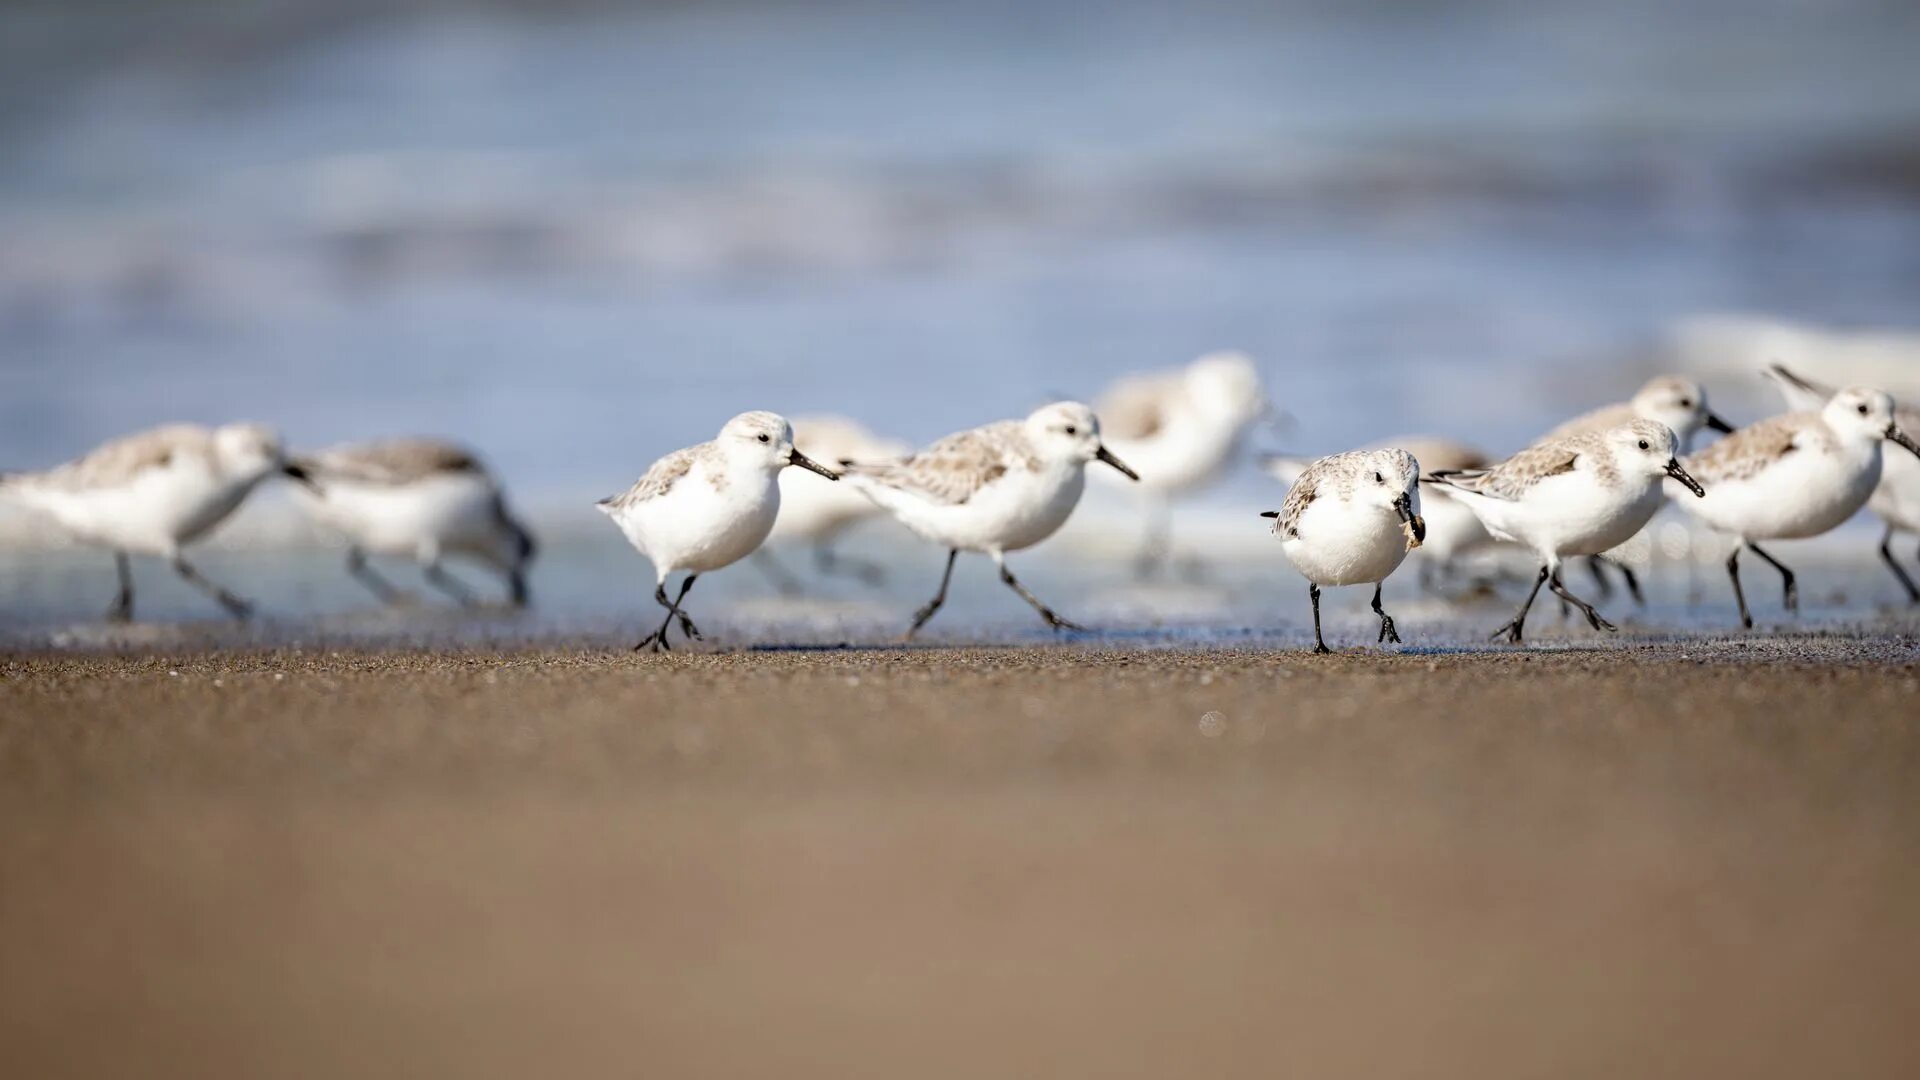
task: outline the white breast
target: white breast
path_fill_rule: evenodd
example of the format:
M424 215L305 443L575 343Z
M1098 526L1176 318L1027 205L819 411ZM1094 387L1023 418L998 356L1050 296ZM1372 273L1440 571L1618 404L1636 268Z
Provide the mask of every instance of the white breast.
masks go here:
M165 465L144 470L128 483L111 487L74 490L29 487L19 492L24 501L48 513L79 540L131 552L167 556L213 528L233 512L257 483L257 479L216 476L201 457L181 454Z
M335 480L326 482L319 493L300 487L303 502L316 519L346 535L355 545L370 552L430 560L436 552L464 551L490 555L498 546L501 526L495 506L496 494L488 480L471 473L436 475L405 485L377 485Z
M1880 478L1882 452L1877 441L1858 445L1793 451L1749 478L1705 483L1706 498L1679 500L1685 509L1718 529L1748 539L1795 539L1819 535L1839 525L1865 505Z
M1189 407L1170 411L1166 425L1145 440L1106 439L1109 449L1141 475L1137 484L1110 470L1100 470L1103 481L1110 481L1134 491L1177 492L1203 485L1219 474L1238 443L1240 430L1233 425L1208 419Z
M1323 496L1308 505L1297 523L1297 537L1283 538L1283 551L1303 576L1319 585L1332 586L1379 582L1392 574L1407 556L1406 535L1396 514L1376 505Z
M1485 497L1470 502L1490 531L1523 544L1544 558L1599 554L1627 542L1645 526L1663 502L1662 488L1656 478L1625 478L1617 484L1604 484L1593 471L1578 467L1570 472L1541 479L1519 499L1511 501Z
M676 571L708 572L727 566L753 552L770 535L780 507L780 491L773 472L754 469L736 469L718 486L711 482L704 463L677 481L667 493L620 510L614 517L632 544L652 561L661 576Z
M912 493L877 486L870 488L875 501L892 512L904 524L923 538L947 548L980 552L1021 550L1048 538L1069 518L1084 491L1085 469L1081 464L1044 466L1039 472L1015 468L982 488L964 503L950 505L933 502Z

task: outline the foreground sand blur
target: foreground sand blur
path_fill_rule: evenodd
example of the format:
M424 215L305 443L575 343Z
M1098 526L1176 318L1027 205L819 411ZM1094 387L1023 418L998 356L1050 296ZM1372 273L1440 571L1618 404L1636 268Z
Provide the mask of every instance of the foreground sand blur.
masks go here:
M0 661L0 1038L12 1075L907 1076L1913 1076L1920 1067L1910 1016L1920 993L1920 670L1911 638L1811 637L1522 653L1305 656L1299 652L1024 649L750 653L652 658L570 647L521 652L283 652L152 658L17 656Z

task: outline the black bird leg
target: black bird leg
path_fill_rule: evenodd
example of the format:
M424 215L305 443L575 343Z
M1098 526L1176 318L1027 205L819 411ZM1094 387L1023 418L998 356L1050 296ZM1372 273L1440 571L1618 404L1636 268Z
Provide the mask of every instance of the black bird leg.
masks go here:
M1543 565L1540 570L1526 600L1512 620L1493 633L1489 640L1496 640L1505 636L1510 644L1520 644L1523 639L1523 627L1529 611L1542 585L1547 582L1550 572L1547 566Z

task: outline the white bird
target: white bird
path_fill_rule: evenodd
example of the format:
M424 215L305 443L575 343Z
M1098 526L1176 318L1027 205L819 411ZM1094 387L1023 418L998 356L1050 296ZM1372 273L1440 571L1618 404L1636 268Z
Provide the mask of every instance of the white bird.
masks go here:
M129 553L165 558L180 577L221 604L232 617L244 619L251 613L251 604L206 578L182 557L182 547L207 534L233 512L261 480L287 469L278 435L260 424L238 423L212 428L187 424L168 425L110 441L80 459L40 472L0 474L0 494L46 513L76 539L113 550L120 588L106 616L113 621L127 621L133 614L133 592Z
M1560 440L1574 435L1604 432L1636 418L1663 424L1674 432L1681 456L1689 452L1695 435L1704 427L1723 434L1733 431L1732 426L1710 409L1705 388L1696 381L1679 375L1660 375L1649 380L1628 401L1606 405L1566 421L1534 441L1533 445ZM1597 554L1586 561L1588 569L1604 600L1612 595L1613 585L1602 568L1608 563ZM1645 600L1635 571L1623 562L1615 562L1635 603L1644 606Z
M1419 462L1402 448L1351 451L1322 458L1309 465L1290 486L1281 510L1261 514L1274 520L1273 530L1291 563L1308 580L1318 654L1330 652L1321 634L1320 587L1374 583L1371 607L1380 620L1379 642L1400 642L1394 623L1381 604L1382 582L1400 566L1407 553L1422 542L1427 529L1420 515Z
M834 574L844 569L869 584L879 584L883 574L876 564L839 554L833 545L846 531L861 522L882 514L880 508L850 485L824 486L783 470L779 480L781 499L779 514L767 544L755 552L755 558L784 593L800 592L799 582L776 561L772 548L786 543L811 545L816 569L822 574ZM874 462L902 458L912 449L906 443L878 436L853 420L835 416L793 418L794 446L811 459L830 464L845 460Z
M1677 439L1666 425L1638 418L1600 433L1584 433L1536 445L1489 469L1431 473L1428 479L1448 487L1482 522L1494 537L1523 545L1541 558L1541 568L1531 591L1516 616L1491 636L1520 643L1526 616L1542 584L1548 584L1559 598L1580 609L1595 629L1615 630L1593 607L1570 593L1560 579L1561 560L1569 556L1598 554L1625 542L1643 528L1663 503L1662 478L1671 476L1699 496L1704 492L1676 459Z
M1604 432L1634 419L1649 420L1664 425L1673 431L1682 455L1689 450L1693 436L1703 427L1725 434L1735 429L1710 409L1705 388L1693 380L1677 375L1662 375L1649 380L1627 401L1606 405L1566 421L1536 440L1534 445L1578 435Z
M1868 507L1886 524L1878 552L1907 593L1911 603L1920 603L1920 589L1898 562L1891 549L1891 541L1896 532L1920 533L1920 460L1901 454L1886 454L1880 479L1868 501ZM1802 378L1779 364L1774 364L1766 372L1779 387L1790 410L1820 411L1837 392L1834 388ZM1920 409L1897 403L1894 411L1895 423L1902 432L1920 433Z
M1733 535L1737 542L1727 562L1744 627L1753 624L1738 577L1738 556L1743 545L1781 572L1786 610L1798 610L1795 574L1754 542L1760 540L1808 538L1834 529L1860 509L1876 489L1883 472L1883 442L1892 441L1920 457L1920 447L1898 427L1892 397L1871 387L1839 391L1819 412L1799 412L1773 417L1740 430L1688 460L1688 467L1710 486L1707 498L1687 504L1688 511L1717 530Z
M1214 482L1231 462L1251 424L1270 409L1257 371L1250 357L1237 352L1217 352L1202 356L1181 369L1130 376L1117 381L1095 404L1103 421L1106 441L1115 453L1142 471L1138 493L1146 504L1147 529L1136 565L1141 574L1151 573L1171 552L1171 501Z
M1099 419L1084 403L1064 402L1045 406L1022 420L1007 420L956 433L901 461L889 463L847 463L847 480L921 537L950 550L938 593L917 612L905 637L910 638L943 606L955 561L961 551L983 552L995 560L1002 579L1054 628L1082 629L1057 615L1020 584L1005 563L1005 553L1027 548L1051 536L1069 517L1084 491L1086 464L1098 459L1135 480L1138 475L1102 444Z
M667 632L676 617L685 635L698 640L700 633L680 606L698 575L722 568L752 553L771 533L780 505L779 471L792 464L837 481L839 474L815 462L794 448L791 427L782 416L758 410L732 417L714 440L671 453L655 462L635 484L623 493L599 501L596 505L616 523L633 546L653 563L656 574L655 600L668 611L659 629L639 642L634 648L668 649ZM678 571L688 572L676 599L669 601L664 587L669 576Z
M345 535L349 542L347 569L385 603L398 603L403 594L372 569L367 553L413 558L421 567L427 580L465 606L475 603L475 596L442 568L443 557L462 554L496 569L507 578L510 602L517 607L527 603L526 569L536 549L532 537L507 508L501 487L475 455L463 447L433 439L405 438L334 447L293 461L307 478L302 501L315 519Z
M1432 590L1435 572L1450 573L1461 557L1495 543L1475 515L1440 486L1430 484L1421 503L1426 535L1418 555L1421 585ZM1455 471L1480 468L1490 463L1488 456L1476 448L1443 437L1413 436L1386 440L1365 449L1401 449L1413 455L1423 469L1431 471ZM1263 470L1283 484L1292 485L1312 462L1308 458L1283 455L1265 455L1262 459Z

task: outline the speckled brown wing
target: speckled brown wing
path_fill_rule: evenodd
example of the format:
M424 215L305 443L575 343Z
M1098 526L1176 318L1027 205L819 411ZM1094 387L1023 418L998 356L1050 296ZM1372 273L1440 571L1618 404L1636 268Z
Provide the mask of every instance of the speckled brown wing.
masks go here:
M1823 425L1814 424L1814 415L1809 413L1793 413L1770 418L1732 432L1686 460L1685 467L1702 485L1743 480L1753 476L1791 453Z
M711 443L675 451L656 461L639 480L624 492L600 501L599 505L616 510L627 508L665 495L683 478L688 475L705 454L711 451Z
M484 467L471 452L455 444L432 439L394 439L336 448L296 462L318 481L335 478L370 484L401 486L438 474L483 473Z
M1565 441L1534 446L1522 451L1489 469L1450 474L1444 479L1454 486L1492 497L1509 500L1519 499L1541 479L1573 471L1583 448Z
M1617 403L1598 408L1564 422L1536 440L1534 445L1543 445L1557 443L1574 436L1605 431L1635 419L1632 405L1628 403Z
M962 505L987 486L1014 469L1036 470L1039 464L1026 445L1021 421L1007 421L954 434L899 462L874 464L853 463L846 466L848 471L901 490L910 491L930 501L948 505Z
M131 482L142 472L167 466L181 455L199 455L210 462L214 460L211 431L195 425L180 424L164 426L109 441L81 458L41 474L35 482L47 487L81 490L119 486Z
M1316 496L1318 479L1311 466L1290 486L1278 517L1273 527L1274 533L1279 536L1297 538L1300 519Z

